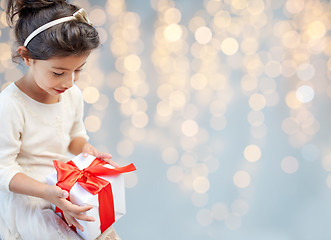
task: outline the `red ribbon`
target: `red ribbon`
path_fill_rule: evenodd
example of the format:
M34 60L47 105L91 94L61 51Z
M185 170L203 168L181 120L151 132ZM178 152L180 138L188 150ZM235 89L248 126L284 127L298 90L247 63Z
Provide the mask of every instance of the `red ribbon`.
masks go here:
M53 162L57 172L57 184L61 189L65 190L69 193L74 184L78 182L80 185L82 187L93 195L98 194L100 223L101 221L100 229L102 233L115 222L115 217L113 197L112 190L110 182L96 176L112 176L117 175L121 173L130 172L136 170L135 166L132 163L126 166L112 169L102 166L107 163L97 158L86 168L81 170L76 166L72 160L66 163L55 160ZM56 212L62 211L57 207Z

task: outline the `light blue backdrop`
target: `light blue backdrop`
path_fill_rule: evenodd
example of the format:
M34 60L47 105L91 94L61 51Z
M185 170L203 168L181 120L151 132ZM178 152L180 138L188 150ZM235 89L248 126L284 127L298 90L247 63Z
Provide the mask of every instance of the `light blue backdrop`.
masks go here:
M185 0L112 0L84 1L75 1L89 11L91 19L100 31L103 43L102 47L93 54L78 84L81 88L86 102L85 121L92 143L100 149L111 153L114 160L123 165L133 161L138 171L126 175L126 192L127 214L114 225L123 240L149 239L166 240L210 240L326 240L331 238L331 153L330 149L331 45L331 5L328 1L286 0ZM10 64L9 47L13 45L3 18L1 23L0 82L4 86L15 77L19 77L23 68Z

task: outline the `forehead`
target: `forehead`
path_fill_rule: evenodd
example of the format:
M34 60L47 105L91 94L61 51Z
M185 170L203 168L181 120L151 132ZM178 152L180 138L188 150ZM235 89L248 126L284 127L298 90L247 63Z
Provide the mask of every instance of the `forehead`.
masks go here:
M53 57L49 59L45 60L42 60L43 64L48 66L48 67L60 69L69 70L73 70L84 65L89 55L90 54L86 54L82 55L67 56L59 57Z

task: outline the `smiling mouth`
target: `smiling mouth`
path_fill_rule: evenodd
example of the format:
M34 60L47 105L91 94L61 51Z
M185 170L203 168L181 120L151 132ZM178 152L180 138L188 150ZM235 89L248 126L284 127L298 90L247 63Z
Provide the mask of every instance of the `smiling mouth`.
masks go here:
M57 89L53 89L59 94L63 93L67 90L66 89L62 90Z

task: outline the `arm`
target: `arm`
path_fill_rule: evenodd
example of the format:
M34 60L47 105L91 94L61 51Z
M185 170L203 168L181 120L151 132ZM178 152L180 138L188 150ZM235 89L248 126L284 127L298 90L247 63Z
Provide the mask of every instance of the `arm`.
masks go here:
M93 217L82 214L92 208L92 206L78 206L65 199L68 197L68 192L56 186L51 186L40 182L22 173L17 173L12 179L9 184L9 190L16 193L28 195L41 198L52 203L58 207L63 211L65 218L69 226L73 225L82 231L84 230L82 226L78 223L76 219L87 221L94 221Z

